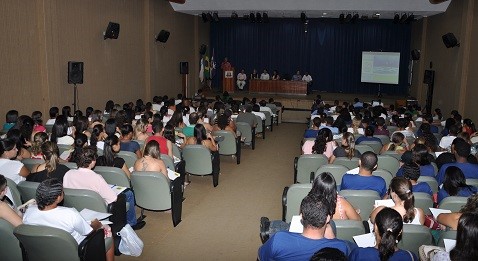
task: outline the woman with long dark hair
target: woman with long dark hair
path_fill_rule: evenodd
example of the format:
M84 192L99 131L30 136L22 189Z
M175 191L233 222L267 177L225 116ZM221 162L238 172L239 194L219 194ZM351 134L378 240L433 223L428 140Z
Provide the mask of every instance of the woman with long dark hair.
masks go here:
M414 206L415 201L410 181L402 177L396 177L392 179L390 184L388 194L395 204L392 208L398 212L403 218L403 222L409 224L422 225L425 220L425 216L423 210ZM370 215L370 222L375 223L377 213L378 213L385 207L381 206L374 209Z
M96 162L96 166L105 166L114 167L122 169L130 179L131 174L123 158L119 157L116 157L116 155L120 150L120 142L119 138L114 135L108 137L104 140L104 144L103 155L98 157Z
M312 141L313 140L308 140L304 142L304 144L302 147L303 154L322 154L326 156L329 158L331 157L335 148L336 148L336 144L334 140L333 141L333 136L331 130L327 128L321 128L317 133L316 139Z
M378 260L385 261L389 260L391 261L395 260L406 261L419 261L415 254L409 251L402 250L397 247L398 243L401 239L403 224L401 215L395 210L391 208L384 208L377 213L374 226L374 232L376 240L376 243L375 247L371 247L363 248L359 247L353 250L349 256L349 261L362 260Z
M45 141L41 146L42 156L45 162L32 167L32 173L27 177L27 181L40 182L47 179L52 178L56 178L62 181L64 176L66 172L70 170L68 167L63 165L59 163L59 151L58 147L55 143L50 141Z
M468 197L472 195L477 193L477 188L466 184L466 180L464 175L461 169L455 166L448 166L445 171L445 176L442 188L438 191L437 202L439 204L445 198L449 196L453 196Z
M357 158L361 156L360 152L355 149L355 138L353 134L349 132L347 132L343 134L341 141L341 146L337 147L333 152L333 154L329 159L329 163L332 164L335 160L335 158L340 157L346 157L350 159L354 157L358 157Z
M145 146L144 150L143 157L137 160L134 165L134 171L151 171L160 172L167 177L168 177L167 169L165 163L161 159L161 155L160 151L159 144L156 140L150 140Z
M68 121L66 117L62 115L58 116L57 117L55 123L54 123L50 140L57 143L58 145L62 144L63 145L73 145L74 141L74 138L68 135L68 130L69 126Z
M74 141L73 147L74 147L68 159L69 162L75 162L77 161L77 157L82 153L83 146L84 147L88 145L88 139L86 135L81 133L77 135Z

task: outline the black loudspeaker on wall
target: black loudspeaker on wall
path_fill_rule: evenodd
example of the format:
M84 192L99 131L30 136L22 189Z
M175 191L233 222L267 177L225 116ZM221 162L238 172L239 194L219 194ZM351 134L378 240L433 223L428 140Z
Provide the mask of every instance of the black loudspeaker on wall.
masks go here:
M411 51L411 54L412 60L419 60L420 58L420 51L417 49L415 49Z
M424 79L423 83L430 85L434 84L434 77L435 71L433 70L425 70Z
M111 22L110 21L105 32L104 33L104 39L117 39L119 35L120 27L121 26L117 23Z
M442 39L444 43L447 48L452 48L461 45L458 42L458 41L453 33L448 33L444 35L443 34Z
M180 62L180 74L187 74L189 73L188 66L188 62Z
M83 62L79 62L69 61L68 64L68 83L71 84L83 84L83 74L84 64Z
M200 48L200 55L204 55L206 53L207 49L207 45L203 44L202 44Z
M163 42L161 43L166 43L170 35L170 32L165 30L161 30L157 36L156 39L156 41Z

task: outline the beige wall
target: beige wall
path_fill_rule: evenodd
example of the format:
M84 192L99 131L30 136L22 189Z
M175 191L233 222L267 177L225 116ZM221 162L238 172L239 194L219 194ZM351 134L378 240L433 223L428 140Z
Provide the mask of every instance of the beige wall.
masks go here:
M452 109L458 109L463 116L474 119L478 119L478 112L475 108L475 98L478 92L474 86L476 81L478 70L477 51L472 48L477 42L477 5L471 0L466 0L458 1L452 1L446 13L426 18L419 22L414 24L412 30L412 49L416 48L422 50L422 55L420 60L414 70L414 74L412 91L412 95L417 96L423 105L426 100L426 85L422 84L424 72L428 68L431 61L433 64L433 70L435 70L435 82L432 109L437 107L441 108L446 117ZM450 48L446 48L441 38L445 34L450 32L454 33L461 45L460 47Z
M0 94L3 98L0 104L0 118L10 109L17 109L22 114L29 114L34 110L40 110L46 114L51 106L71 105L73 101L73 87L67 83L67 61L84 61L84 84L78 86L80 108L83 110L88 106L101 109L109 98L120 104L140 98L150 101L153 95L175 95L182 90L182 77L179 73L179 61L188 61L190 66L189 87L192 91L197 87L199 51L198 41L209 38L209 30L197 22L197 17L174 12L167 1L143 0L127 0L123 1L111 0L45 0L27 1L5 0L0 2L1 18L0 37L0 67L3 71L0 75ZM103 40L103 34L109 21L118 22L121 26L118 40ZM154 38L163 28L171 33L169 40L165 43L155 42Z

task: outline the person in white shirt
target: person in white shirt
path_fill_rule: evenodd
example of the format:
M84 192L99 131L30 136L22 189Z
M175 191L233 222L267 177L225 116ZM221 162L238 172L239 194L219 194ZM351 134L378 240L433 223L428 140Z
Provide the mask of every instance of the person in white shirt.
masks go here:
M270 80L270 76L267 70L265 69L264 68L263 72L260 77L261 80Z
M71 208L59 206L57 205L63 201L64 196L62 184L60 180L54 178L43 181L37 188L36 197L37 206L28 207L23 217L23 224L38 225L53 227L69 232L79 245L88 235L95 230L101 229L102 225L97 219L92 220L90 224L85 220L75 208ZM107 260L114 260L114 244L113 244L106 252Z
M240 73L237 76L237 85L240 90L243 90L245 85L246 85L247 74L246 76L245 72L243 68Z
M268 103L264 100L261 100L259 103L260 107L260 111L262 112L265 111L269 112L271 116L275 116L276 115L272 112L271 108L266 106L267 104Z
M449 129L449 133L448 135L441 138L439 145L439 147L445 150L450 150L450 148L454 139L455 139L459 130L458 126L456 125L451 125Z
M311 74L310 76L308 72L305 72L305 73L302 78L302 82L303 81L307 82L308 85L311 85L312 83L312 79Z
M266 118L265 114L262 112L260 112L260 106L258 104L254 104L252 109L252 113L258 116L263 120L267 119Z

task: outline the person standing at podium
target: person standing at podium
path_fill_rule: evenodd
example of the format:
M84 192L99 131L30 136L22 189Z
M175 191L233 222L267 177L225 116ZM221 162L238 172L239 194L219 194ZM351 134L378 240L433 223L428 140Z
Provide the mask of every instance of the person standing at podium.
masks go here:
M261 80L270 80L270 76L267 70L265 69L264 68L263 72L260 77Z
M238 72L237 79L237 85L239 89L239 90L243 90L245 85L246 85L247 74L246 76L245 72L243 68L239 74Z
M221 65L221 69L225 72L226 71L230 71L232 70L232 66L230 62L228 61L228 57L225 57L224 60Z

